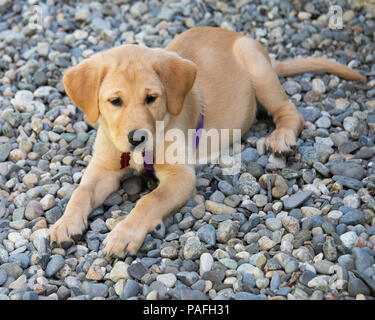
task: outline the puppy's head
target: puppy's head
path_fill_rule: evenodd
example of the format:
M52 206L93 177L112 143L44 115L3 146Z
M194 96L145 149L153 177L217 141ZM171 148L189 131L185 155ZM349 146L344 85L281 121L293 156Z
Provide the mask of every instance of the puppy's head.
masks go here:
M194 84L196 73L196 68L194 63L175 54L161 49L152 49L134 45L125 45L96 54L77 65L67 70L63 78L64 87L71 100L84 112L91 123L95 123L100 117L101 123L117 148L123 152L130 152L135 147L131 140L133 131L145 129L154 134L156 121L164 120L167 114L175 116L181 112L185 98Z

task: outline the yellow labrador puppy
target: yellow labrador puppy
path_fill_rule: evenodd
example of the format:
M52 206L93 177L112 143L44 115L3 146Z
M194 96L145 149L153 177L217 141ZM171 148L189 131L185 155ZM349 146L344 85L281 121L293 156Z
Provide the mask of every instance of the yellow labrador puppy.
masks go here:
M121 177L132 167L142 172L143 166L135 163L133 152L137 143L133 136L135 130L145 129L155 135L155 121L165 121L165 130L177 128L184 132L196 128L201 118L200 113L204 112L203 129L241 129L245 134L254 119L257 99L273 118L276 128L266 140L266 147L277 153L289 152L304 126L304 120L295 107L288 99L277 77L306 72L330 72L348 80L365 81L364 77L344 65L321 58L310 58L281 62L271 62L266 51L257 41L238 33L211 27L201 27L189 30L178 36L164 49L153 49L135 45L125 45L98 53L67 70L63 78L65 89L72 101L84 112L91 123L99 122L93 157L82 178L80 185L73 193L64 214L50 229L50 241L53 246L60 245L64 247L71 245L76 237L85 231L89 214L96 207L101 205L108 195L118 188ZM195 193L195 172L193 164L161 164L155 163L152 168L159 182L158 188L141 198L128 216L116 225L105 240L105 251L108 256L124 257L127 253L135 254L142 244L147 233L151 232L163 218L182 205Z

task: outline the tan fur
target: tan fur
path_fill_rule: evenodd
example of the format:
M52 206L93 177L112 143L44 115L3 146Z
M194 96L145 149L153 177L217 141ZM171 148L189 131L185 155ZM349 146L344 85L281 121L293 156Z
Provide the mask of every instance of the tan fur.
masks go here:
M274 152L282 153L290 151L303 127L304 121L294 105L290 102L278 80L278 75L288 75L300 72L331 72L347 79L363 81L363 77L353 70L338 63L318 58L299 59L285 62L271 62L266 51L257 41L237 33L217 28L201 27L192 29L178 36L164 49L151 49L133 45L125 45L99 53L71 68L64 75L63 82L67 93L75 104L84 111L91 123L99 122L93 157L83 176L81 184L73 193L64 214L50 229L50 239L52 244L67 246L71 244L76 235L83 233L87 226L87 217L94 208L102 204L106 197L118 188L121 177L134 169L142 169L133 162L137 155L132 155L130 167L120 170L120 154L134 150L127 139L130 130L147 129L155 135L155 121L164 120L167 129L178 128L184 131L187 138L187 129L195 129L200 111L204 110L204 129L241 129L244 134L249 128L255 116L256 99L262 103L275 122L277 128L266 140L266 146ZM182 205L195 193L195 174L193 165L154 164L154 170L160 184L157 188L140 199L131 213L112 230L105 240L105 250L108 255L122 257L128 253L135 254L141 245L147 233L152 231L163 218ZM148 93L158 97L152 105L146 105L145 98ZM123 103L121 107L112 106L111 101L115 98L121 98ZM203 140L198 151L209 146ZM209 150L212 154L218 150Z
M366 79L361 75L357 72L350 68L344 65L337 62L321 58L304 58L302 59L296 59L288 61L277 62L273 62L272 65L274 69L279 76L287 76L307 72L319 73L326 72L334 74L344 79L354 81L365 81Z

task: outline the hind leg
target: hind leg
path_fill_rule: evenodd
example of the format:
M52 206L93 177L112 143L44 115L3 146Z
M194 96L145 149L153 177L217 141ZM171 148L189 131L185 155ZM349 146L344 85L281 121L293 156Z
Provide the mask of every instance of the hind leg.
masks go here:
M235 41L234 46L234 52L239 61L243 64L249 74L251 83L255 91L256 97L273 118L276 128L266 139L266 148L271 149L274 153L279 154L289 153L296 144L296 138L303 129L304 121L302 116L295 107L289 100L279 81L277 74L272 67L271 62L266 51L257 41L247 37L243 37Z

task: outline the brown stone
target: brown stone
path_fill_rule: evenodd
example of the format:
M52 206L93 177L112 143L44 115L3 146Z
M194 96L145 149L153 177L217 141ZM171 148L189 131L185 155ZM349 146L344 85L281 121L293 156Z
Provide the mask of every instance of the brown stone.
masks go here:
M269 176L271 181L272 195L273 197L278 198L278 199L282 197L286 194L288 190L288 186L285 181L285 179L281 176L277 174L265 174L260 177L259 182L259 183L263 189L267 190L267 177Z

